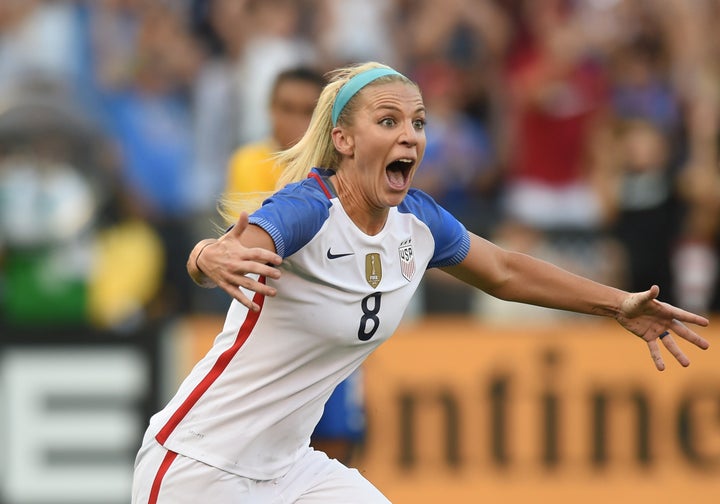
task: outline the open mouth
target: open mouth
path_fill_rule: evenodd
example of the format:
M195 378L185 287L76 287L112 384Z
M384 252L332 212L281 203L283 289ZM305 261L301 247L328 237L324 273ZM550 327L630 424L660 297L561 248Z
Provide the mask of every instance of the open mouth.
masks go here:
M414 164L414 160L407 158L402 158L397 160L396 160L387 165L386 172L388 180L391 186L396 189L404 189L407 183L411 169Z

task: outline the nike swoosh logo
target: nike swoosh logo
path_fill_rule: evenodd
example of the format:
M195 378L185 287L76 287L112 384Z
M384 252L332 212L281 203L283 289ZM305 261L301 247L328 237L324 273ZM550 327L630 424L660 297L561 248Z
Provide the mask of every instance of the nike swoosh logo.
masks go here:
M332 253L330 247L327 251L327 258L331 260L347 256L354 255L354 253L348 253L334 254Z

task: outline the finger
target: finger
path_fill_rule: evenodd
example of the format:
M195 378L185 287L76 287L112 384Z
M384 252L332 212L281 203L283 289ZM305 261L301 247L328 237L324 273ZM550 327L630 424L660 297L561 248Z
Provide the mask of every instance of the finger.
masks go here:
M706 318L691 312L676 307L672 307L672 314L673 318L687 323L691 323L700 326L705 327L709 325L709 320Z
M263 276L277 280L281 277L281 271L277 268L271 265L262 264L258 263L254 263L253 267L248 269L253 271L248 271Z
M243 293L243 291L236 286L223 282L220 286L223 290L240 303L247 308L252 311L259 311L259 306L255 303Z
M263 282L255 280L254 278L243 276L238 281L236 285L239 287L252 291L265 296L275 296L277 292L275 288L266 284Z
M279 269L272 265L254 261L241 261L233 266L226 276L228 283L233 283L238 284L244 275L254 275L263 276L277 280L281 277L282 273Z
M246 285L235 285L224 282L219 286L232 297L244 306L253 311L259 311L260 306L247 296L241 288L255 292L263 296L267 296L271 297L275 296L277 292L275 288L267 286L259 282L254 282L247 278L242 283Z
M277 254L263 248L256 247L243 250L242 259L246 261L250 261L263 266L270 264L277 266L282 263L282 258ZM243 266L249 266L249 264L242 263Z
M665 367L664 361L656 338L651 341L647 342L648 347L650 351L651 356L656 367L658 371L664 371Z
M686 326L681 322L677 320L673 320L671 325L672 329L677 335L700 348L704 350L708 349L710 345L709 341L699 335Z
M672 335L668 334L661 339L663 345L675 358L684 368L690 365L690 361L677 344L673 339Z

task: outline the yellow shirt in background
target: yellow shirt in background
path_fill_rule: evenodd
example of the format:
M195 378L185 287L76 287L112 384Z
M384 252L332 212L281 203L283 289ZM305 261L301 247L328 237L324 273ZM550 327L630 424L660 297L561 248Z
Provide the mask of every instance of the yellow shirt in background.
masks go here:
M243 146L236 150L232 156L229 163L226 193L230 198L235 193L270 192L274 191L276 183L282 171L276 164L272 156L278 148L270 141L262 141Z

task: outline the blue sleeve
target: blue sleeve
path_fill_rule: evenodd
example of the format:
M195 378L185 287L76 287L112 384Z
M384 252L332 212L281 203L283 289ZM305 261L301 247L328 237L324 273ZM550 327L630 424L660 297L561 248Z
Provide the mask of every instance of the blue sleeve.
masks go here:
M330 201L321 191L313 186L314 182L309 180L287 186L263 202L262 206L249 217L249 223L257 225L266 231L272 238L275 244L277 254L285 258L295 253L312 239L317 233L329 216Z
M465 227L451 214L437 203L427 194L414 188L408 194L403 202L398 208L399 212L411 213L428 226L435 242L435 248L433 256L427 268L451 266L456 265L463 261L469 252L470 244L469 234Z

